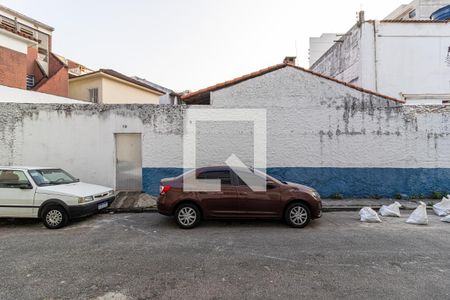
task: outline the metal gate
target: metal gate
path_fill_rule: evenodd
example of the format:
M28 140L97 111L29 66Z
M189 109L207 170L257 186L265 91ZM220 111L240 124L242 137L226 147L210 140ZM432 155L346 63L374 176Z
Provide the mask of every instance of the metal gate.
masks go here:
M142 158L141 133L115 133L116 155L116 190L121 191L142 191Z

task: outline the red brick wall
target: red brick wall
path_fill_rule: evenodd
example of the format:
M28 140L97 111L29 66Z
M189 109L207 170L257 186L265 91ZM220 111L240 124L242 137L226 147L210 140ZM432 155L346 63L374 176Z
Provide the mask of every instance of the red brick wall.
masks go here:
M38 49L35 47L30 47L28 48L27 61L27 74L31 75L34 74L34 68L35 62L37 58L38 54Z
M59 96L68 97L68 69L64 67L63 67L51 77L44 83L35 90L37 91L55 95Z
M18 52L0 46L0 84L3 85L24 89L26 89L27 61L27 55L22 53Z

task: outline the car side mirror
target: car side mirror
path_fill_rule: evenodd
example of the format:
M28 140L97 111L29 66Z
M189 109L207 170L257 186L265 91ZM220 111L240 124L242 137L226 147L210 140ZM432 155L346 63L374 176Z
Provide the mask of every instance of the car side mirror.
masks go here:
M29 189L33 189L33 186L30 184L22 184L18 187L23 190Z
M266 186L267 184L267 189L272 189L277 187L277 184L275 182L271 181L267 181Z

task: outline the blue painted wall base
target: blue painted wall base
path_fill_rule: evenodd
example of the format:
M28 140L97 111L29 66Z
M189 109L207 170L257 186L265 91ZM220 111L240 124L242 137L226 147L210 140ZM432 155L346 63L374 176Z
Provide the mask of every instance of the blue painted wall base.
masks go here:
M435 192L450 192L450 168L326 168L283 167L285 168L268 168L266 173L280 180L295 182L307 185L317 189L324 198L330 197L338 193L342 194L345 198L366 197L392 197L397 193L406 194L410 196L417 196L421 195L428 196ZM161 178L174 177L182 174L183 168L143 168L143 187L145 192L152 195L159 195L159 183Z

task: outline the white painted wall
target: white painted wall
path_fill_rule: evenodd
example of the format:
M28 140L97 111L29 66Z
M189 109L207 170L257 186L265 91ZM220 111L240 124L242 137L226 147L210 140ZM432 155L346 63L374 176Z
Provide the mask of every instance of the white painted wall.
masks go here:
M336 45L313 65L311 69L322 74L336 78L396 98L402 98L402 94L417 95L441 95L450 93L450 64L448 60L450 56L449 52L450 42L450 23L391 23L370 21L363 23L361 27L355 26L345 35L342 43ZM430 102L423 98L421 104L432 104L437 101ZM415 97L417 101L421 101Z
M115 133L142 133L143 141L143 166L161 166L168 167L181 165L182 108L161 107L149 105L145 107L129 105L107 105L99 106L87 104L81 105L0 103L0 165L32 165L62 167L84 181L115 187Z
M450 4L450 0L414 0L408 4L404 4L395 10L385 17L385 20L390 20L394 19L399 20L429 20L431 14L440 8ZM410 16L410 12L415 11L414 16Z
M312 167L347 168L351 167L372 168L450 168L450 129L448 121L450 117L450 106L423 107L405 106L391 100L368 94L291 67L281 69L212 93L212 106L192 106L187 109L222 108L267 108L267 157L268 167ZM23 104L18 103L0 103L0 165L38 165L62 167L85 181L115 187L115 160L114 133L143 133L143 168L166 168L183 166L183 154L182 150L184 106L134 105ZM198 127L197 155L200 165L220 164L234 152L245 162L251 164L253 151L253 128L246 122L232 123L202 123Z
M332 47L336 40L337 40L341 37L338 34L334 33L325 33L318 37L310 37L309 42L309 66L311 66L328 50Z
M360 49L362 45L360 41L361 37L361 32L359 26L354 26L338 40L341 42L336 42L325 54L313 63L310 69L334 78L347 82L351 82L354 84L360 85L361 71L360 65L361 57L361 53Z
M268 167L386 167L393 168L450 167L450 142L449 129L446 124L450 108L443 106L431 113L426 109L417 109L413 107L402 107L401 104L378 97L366 95L358 91L311 74L288 67L213 93L212 98L213 107L222 108L267 108L268 140ZM436 144L427 137L432 133L446 133L444 137L437 137Z
M11 49L11 50L25 54L27 54L28 50L28 46L31 44L31 40L21 37L4 29L0 29L0 46L6 48Z
M378 23L377 28L377 62L378 90L382 93L395 97L401 97L401 94L450 94L450 64L446 61L450 45L450 23L411 23Z

